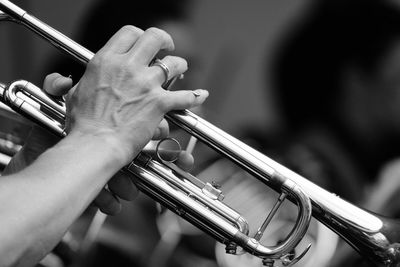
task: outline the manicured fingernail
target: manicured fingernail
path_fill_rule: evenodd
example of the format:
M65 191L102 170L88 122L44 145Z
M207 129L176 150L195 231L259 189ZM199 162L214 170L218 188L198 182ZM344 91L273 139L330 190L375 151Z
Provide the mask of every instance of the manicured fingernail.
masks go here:
M201 94L200 93L196 91L192 91L192 93L193 93L195 97L199 97Z
M209 96L209 92L207 90L201 89L195 89L197 90L193 90L192 92L196 98L201 96L204 95L202 96L207 97Z

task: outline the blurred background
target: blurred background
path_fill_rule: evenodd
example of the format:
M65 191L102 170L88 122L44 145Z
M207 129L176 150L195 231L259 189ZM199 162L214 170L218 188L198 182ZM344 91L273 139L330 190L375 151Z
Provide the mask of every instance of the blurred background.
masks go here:
M398 191L400 178L399 152L400 122L400 13L397 1L360 0L292 1L287 0L153 1L107 1L95 0L77 1L32 0L16 1L25 10L95 52L123 25L130 24L145 28L156 26L167 30L175 40L176 54L188 59L189 69L184 80L174 85L178 89L204 88L210 90L210 96L204 105L195 111L207 120L251 145L325 188L362 207L390 216L398 216L398 202L395 197ZM133 203L123 203L126 207L120 216L98 219L101 225L106 218L106 223L83 249L82 244L95 212L89 209L71 230L52 258L42 264L46 266L261 266L260 260L245 256L233 257L225 255L224 248L168 212L158 215L157 206L144 195ZM78 81L84 70L81 66L24 28L10 23L1 23L0 28L0 82L7 83L20 78L28 80L40 86L46 74L57 71ZM261 188L257 182L246 182L248 174L198 145L200 151L194 152L196 160L195 173L202 178L216 177L227 197L227 201L259 224L272 204L271 190ZM310 242L314 244L308 256L299 262L297 266L370 266L323 225L314 221L296 256ZM1 147L5 156L4 162L22 146L31 124L6 109L1 109ZM277 221L265 238L266 242L281 241L289 230L285 224L295 221L289 204L288 211L280 213Z
M268 81L265 69L265 59L272 54L278 38L284 28L290 26L291 21L307 6L307 0L300 3L294 3L290 1L252 1L249 5L239 1L205 1L187 2L185 23L187 23L193 36L193 41L199 63L189 63L192 68L201 68L201 75L193 86L209 89L212 95L211 100L206 105L206 110L211 109L209 119L218 123L223 128L229 130L249 124L256 124L263 129L270 129L276 118L270 103L265 102L270 100L269 93L265 88ZM28 79L40 85L44 77L43 68L58 55L51 46L23 28L8 23L4 23L0 25L2 40L0 50L2 61L8 64L1 64L0 79L4 82L20 78ZM76 40L91 7L96 0L79 1L75 0L68 1L45 1L13 1L23 8L68 36ZM103 22L113 24L113 14L105 12ZM139 12L132 3L132 14ZM92 30L96 32L101 29ZM242 112L245 107L246 112Z

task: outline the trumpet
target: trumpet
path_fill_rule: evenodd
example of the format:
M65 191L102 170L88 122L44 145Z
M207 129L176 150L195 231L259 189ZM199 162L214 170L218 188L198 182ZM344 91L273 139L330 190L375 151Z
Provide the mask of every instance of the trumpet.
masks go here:
M238 212L223 203L223 191L209 183L205 183L189 173L182 171L173 164L150 156L142 152L124 169L133 175L133 179L140 190L178 215L210 235L218 241L226 245L226 253L236 254L238 247L260 258L264 266L274 266L277 260L286 266L294 265L307 253L309 246L295 258L291 253L306 233L312 216L339 235L363 256L379 266L397 266L400 262L400 223L395 220L377 215L363 210L327 191L247 145L188 110L169 112L165 117L170 122L181 128L236 164L266 185L280 194L274 206L253 237L249 235L249 224ZM16 111L26 116L61 137L66 136L64 125L66 112L64 103L54 100L28 81L18 80L6 85L0 84L0 97L2 101ZM16 22L22 24L74 58L84 64L88 63L94 54L9 1L0 0L0 20ZM273 246L263 245L260 240L269 223L286 198L298 206L298 216L291 232L283 241Z

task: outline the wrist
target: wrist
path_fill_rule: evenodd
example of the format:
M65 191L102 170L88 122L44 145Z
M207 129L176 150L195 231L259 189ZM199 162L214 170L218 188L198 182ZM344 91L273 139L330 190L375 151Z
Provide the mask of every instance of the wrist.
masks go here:
M96 154L99 154L106 158L111 163L109 164L118 166L118 170L127 164L132 160L132 151L128 150L126 145L123 144L114 132L110 131L99 132L95 134L91 133L87 133L80 131L76 130L72 130L68 135L63 141L65 140L66 145L71 145L76 148L77 146L81 147L82 146L87 147L93 149Z

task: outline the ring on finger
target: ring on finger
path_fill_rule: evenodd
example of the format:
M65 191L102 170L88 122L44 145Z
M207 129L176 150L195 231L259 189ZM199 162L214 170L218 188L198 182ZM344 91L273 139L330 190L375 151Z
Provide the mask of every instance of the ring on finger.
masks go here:
M155 59L154 64L153 62L152 66L156 66L160 67L163 71L165 76L165 80L163 84L166 84L167 83L169 79L170 71L167 65L164 63L159 59Z

